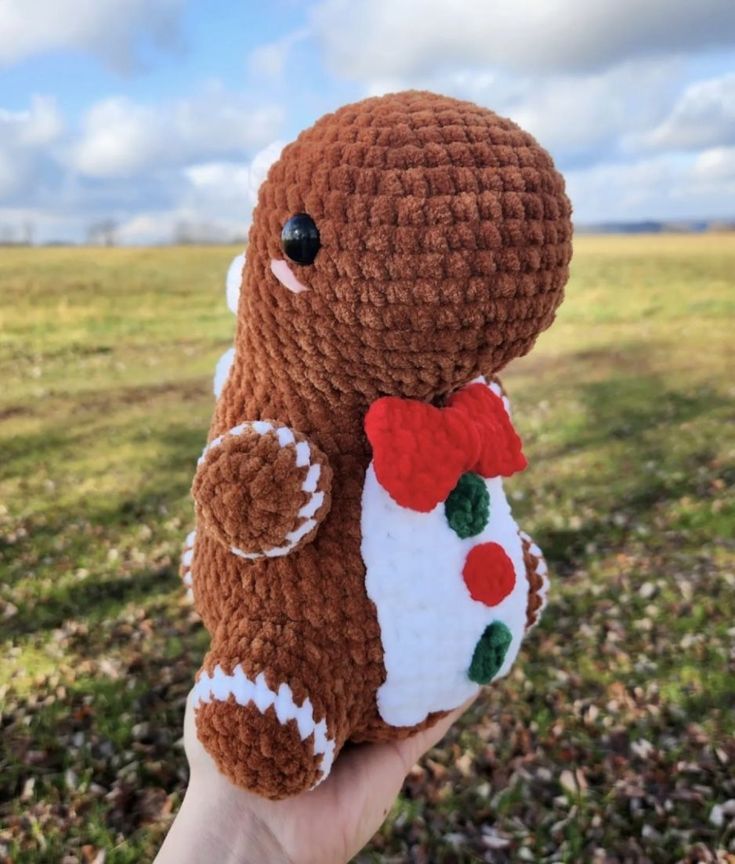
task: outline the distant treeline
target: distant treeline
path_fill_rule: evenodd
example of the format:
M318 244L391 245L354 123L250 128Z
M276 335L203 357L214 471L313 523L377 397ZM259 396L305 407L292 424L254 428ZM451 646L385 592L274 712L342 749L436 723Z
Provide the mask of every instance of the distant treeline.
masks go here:
M735 217L731 220L680 220L668 221L648 220L627 222L575 223L575 231L579 234L621 234L625 235L671 233L695 233L735 231ZM28 223L20 228L0 225L0 247L57 246L95 245L102 246L129 245L120 243L117 224L112 220L102 220L89 226L85 240L53 239L36 242L34 227ZM245 245L247 237L243 235L227 235L209 224L192 225L184 222L176 226L168 243L157 243L149 245L200 245L207 246L230 245Z
M727 231L735 231L735 218L731 220L718 220L664 221L648 220L637 222L612 222L580 224L575 223L575 231L582 234L635 234L658 233L697 233Z

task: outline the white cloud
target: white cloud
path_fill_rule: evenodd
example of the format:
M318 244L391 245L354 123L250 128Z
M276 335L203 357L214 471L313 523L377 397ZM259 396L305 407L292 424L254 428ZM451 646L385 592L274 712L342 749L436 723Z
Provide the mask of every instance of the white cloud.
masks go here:
M272 139L277 133L282 120L282 111L274 106L255 108L240 97L226 92L221 87L213 87L201 96L155 107L134 102L122 97L106 99L92 106L85 115L81 138L71 147L69 158L71 165L83 175L98 178L130 177L148 169L177 167L189 162L223 154L244 154Z
M0 109L0 199L7 198L23 189L33 177L34 169L43 158L45 149L59 139L63 129L62 119L54 100L43 96L35 96L31 98L29 109L21 111L9 111Z
M257 192L270 166L278 158L284 142L274 141L260 151L248 162L212 162L190 165L183 169L176 177L177 197L175 206L167 209L136 214L121 225L119 235L122 241L135 243L166 242L177 235L199 240L217 240L244 236L250 224L252 210L257 200Z
M268 78L278 78L283 74L287 60L294 46L310 36L308 29L301 29L290 33L280 39L260 45L253 49L248 58L248 66L250 71L256 75Z
M80 140L70 140L53 99L35 96L25 111L0 110L0 237L20 237L25 225L34 224L36 239L85 239L89 226L107 219L118 224L117 236L121 242L167 242L177 233L203 240L242 237L247 230L259 185L284 144L273 140L272 130L280 124L280 112L274 108L254 109L217 88L210 88L205 95L155 109L125 100L107 100L92 109ZM272 142L249 157L264 137Z
M176 232L198 239L244 236L260 182L283 144L274 140L301 116L308 120L310 105L325 104L309 91L311 78L291 82L294 45L313 35L334 70L358 83L333 82L333 100L418 86L476 101L518 121L550 149L567 177L578 223L656 218L732 218L735 195L735 73L683 86L689 67L678 53L735 40L735 1L705 0L697 7L679 0L638 0L598 0L498 0L491 5L482 0L350 0L319 0L310 26L255 49L248 58L251 91L261 93L258 102L213 83L176 101L144 102L116 95L91 104L74 129L67 130L52 99L35 97L24 111L0 111L0 227L35 222L39 239L61 237L83 239L88 225L109 217L117 222L120 242L167 242ZM17 57L63 44L104 54L106 33L97 42L89 34L96 24L88 19L42 41L45 24L38 24L34 44L18 30ZM134 50L145 24L141 0L98 0L99 15L124 16L119 49L112 49L112 63ZM11 56L5 27L20 0L0 0L0 67ZM264 103L263 92L301 102L289 116L275 104ZM144 8L168 9L171 29L180 0L150 0ZM60 0L53 7L68 10L76 0ZM27 8L42 9L42 0L31 0Z
M680 61L672 60L629 61L602 72L529 76L512 75L498 70L462 69L406 79L376 79L369 87L370 96L393 92L409 86L472 100L514 120L533 134L542 145L550 149L562 167L582 162L599 161L619 152L630 153L629 137L641 135L663 116L674 95L673 89L681 76Z
M638 221L648 219L662 220L715 218L732 219L735 215L735 149L696 158L688 154L662 154L637 160L629 163L606 163L566 172L567 191L574 205L575 220L580 224L607 221Z
M618 147L623 137L650 125L651 119L660 114L676 63L649 61L622 64L604 72L587 75L546 76L526 81L526 93L509 109L513 119L537 137L543 144L561 155L586 153L591 157L597 157Z
M243 197L247 193L250 181L250 173L249 166L235 163L216 162L214 163L206 163L190 166L184 170L184 174L194 190L202 195L215 197L226 200Z
M680 96L669 116L659 125L643 138L643 143L655 148L664 149L694 150L725 144L735 144L735 73L690 84Z
M92 53L118 69L126 69L135 61L138 41L142 37L148 38L161 48L176 42L177 24L184 0L4 0L0 5L0 66L9 65L50 50L61 49L74 49Z
M278 157L284 145L282 141L275 141L257 153L249 163L213 162L193 165L186 168L184 173L192 187L198 194L207 198L222 201L235 200L241 211L248 206L253 207L257 200L257 192L271 165Z
M735 4L730 0L597 0L589 3L577 0L474 0L351 0L323 0L312 13L312 24L336 72L366 83L380 77L405 77L462 64L466 66L505 67L527 73L601 69L630 58L693 51L731 44L735 39Z
M0 148L0 198L7 196L17 188L17 181L16 166L7 148L4 146Z
M63 127L62 119L54 99L46 96L34 95L31 99L29 108L22 111L7 111L0 108L0 141L6 141L14 136L19 144L31 147L44 145L58 139Z
M124 98L110 98L92 106L85 115L83 136L72 152L72 164L80 172L92 177L115 177L132 175L148 164L151 160L162 156L165 150L155 110L149 107L138 105Z
M76 241L83 237L83 227L75 215L58 211L54 212L50 208L23 206L16 207L4 206L0 203L0 235L4 240L17 241L30 235L33 240L44 242L51 240Z
M707 183L716 183L723 182L735 184L735 146L708 149L700 154L694 164L694 174L697 180ZM735 212L735 201L732 208Z
M359 81L366 93L372 95L414 87L470 99L517 120L551 150L562 168L634 154L651 127L662 122L677 96L686 67L679 51L693 51L721 41L735 43L735 4L730 0L703 0L706 10L685 0L597 0L592 4L574 0L457 0L451 4L436 0L324 0L315 9L311 26L335 71Z
M241 221L210 217L202 212L181 207L177 207L167 210L145 211L121 222L115 229L116 242L126 245L158 245L172 242L191 243L214 243L243 241L247 228Z

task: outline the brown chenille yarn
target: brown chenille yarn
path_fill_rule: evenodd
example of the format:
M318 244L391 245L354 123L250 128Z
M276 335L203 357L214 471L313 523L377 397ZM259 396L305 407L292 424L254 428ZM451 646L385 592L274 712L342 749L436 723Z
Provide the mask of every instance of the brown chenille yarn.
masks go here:
M260 675L273 693L287 683L297 706L309 699L315 724L324 721L337 753L346 741L402 738L420 728L387 726L376 710L376 693L386 675L376 609L365 590L365 569L361 555L361 495L371 453L363 428L365 413L376 397L391 395L440 403L451 393L482 374L488 377L530 350L539 333L550 325L562 297L572 250L571 207L548 152L516 124L474 104L429 93L412 91L364 100L323 117L287 146L262 185L250 232L238 314L235 361L216 408L209 440L226 435L199 467L194 486L198 523L192 568L195 602L212 639L201 675L240 670L253 681ZM271 705L262 711L229 698L202 703L197 712L198 735L223 772L236 784L273 799L308 790L319 778L325 756L315 753L316 734L302 741L295 718L282 723ZM319 464L324 503L312 514L316 526L286 554L247 561L228 550L231 545L262 553L307 519L296 515L312 494L303 492L304 468L296 470L292 443L280 447L272 434L224 435L240 423L268 418L295 431L297 441L309 442L311 461ZM312 264L291 266L307 290L293 294L271 272L271 261L283 258L281 231L288 218L306 212L318 227L321 246Z
M246 429L236 436L227 436L219 446L210 449L195 477L192 491L196 501L197 522L226 547L234 546L250 553L257 553L278 546L283 538L306 520L297 513L310 497L301 490L308 468L296 466L296 452L294 444L284 447L279 444L274 431L261 436L251 429ZM315 513L320 520L329 509L331 470L323 454L312 447L312 460L322 467L317 488L325 492L324 502ZM317 529L316 525L294 547L309 542ZM303 440L303 436L295 435L295 442Z

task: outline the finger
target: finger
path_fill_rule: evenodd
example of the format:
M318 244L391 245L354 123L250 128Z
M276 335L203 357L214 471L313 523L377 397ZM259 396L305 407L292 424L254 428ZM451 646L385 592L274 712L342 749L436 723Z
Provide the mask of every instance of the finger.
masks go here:
M362 745L342 752L336 762L331 775L322 785L309 794L316 806L318 800L331 806L335 813L339 812L342 824L350 826L350 835L355 841L353 855L369 840L385 819L402 786L408 772L422 754L438 743L452 725L472 703L473 699L440 720L430 728L404 740Z
M449 729L467 710L475 702L477 693L464 704L436 722L430 727L406 739L396 742L396 747L401 753L407 768L404 775L408 773L421 756L440 742Z
M461 706L440 719L432 726L405 739L359 746L342 753L335 765L333 772L338 775L337 783L346 782L353 784L357 781L369 791L371 799L376 800L392 799L397 795L407 774L422 755L441 740L455 721L464 713L475 700L476 695Z
M198 736L196 726L194 696L193 687L187 697L184 722L184 747L191 774L206 776L220 773L213 759L205 749Z

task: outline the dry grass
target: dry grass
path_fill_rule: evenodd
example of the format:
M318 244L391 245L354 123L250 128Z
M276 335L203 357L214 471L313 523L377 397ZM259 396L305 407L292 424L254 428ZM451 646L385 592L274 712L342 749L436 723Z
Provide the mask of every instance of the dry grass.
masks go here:
M550 607L512 675L489 694L412 775L387 824L360 861L471 862L477 861L614 862L735 861L735 659L733 321L735 310L735 235L579 239L567 301L557 323L505 377L532 467L509 484L518 518L545 549L556 577ZM187 489L212 409L210 370L231 337L233 322L224 304L223 275L234 249L155 250L3 250L0 260L0 568L2 747L0 755L0 861L33 862L119 862L150 861L183 790L186 773L179 738L184 698L207 638L181 599L175 560L191 519Z

